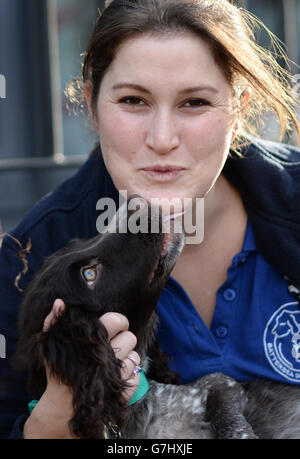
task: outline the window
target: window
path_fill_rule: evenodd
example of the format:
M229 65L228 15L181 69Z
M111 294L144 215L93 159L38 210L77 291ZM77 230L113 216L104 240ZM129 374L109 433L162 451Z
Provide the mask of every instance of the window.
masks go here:
M300 65L300 42L299 38L300 30L300 0L263 0L247 0L246 5L247 9L258 17L279 39L282 45L287 53L289 58L297 64ZM280 127L276 117L267 113L264 119L265 127L261 133L262 137L268 138L272 140L277 140L280 133ZM266 48L270 48L270 41L266 32L263 30L258 38L260 44ZM296 143L296 132L289 137L285 137L282 141ZM290 71L293 75L300 74L300 69L295 65L291 65ZM299 105L297 110L300 120L300 93L299 96ZM284 66L284 62L278 58L279 63Z
M95 138L86 126L86 118L82 115L75 116L66 111L64 91L66 84L80 73L82 59L79 55L84 51L99 11L103 8L104 0L0 0L0 89L2 95L5 82L5 97L0 97L0 221L5 231L16 225L28 209L39 199L73 173L85 159L95 142Z
M96 138L87 126L86 117L81 114L76 115L68 111L64 91L72 78L76 77L80 74L82 58L80 56L85 50L87 46L93 25L99 15L98 8L104 4L98 0L89 0L88 2L80 0L48 0L50 21L49 24L49 34L51 41L53 55L51 60L52 68L52 81L56 82L56 87L53 88L54 106L53 114L56 121L54 123L55 147L55 153L62 153L68 156L73 155L84 154L91 150L94 145ZM58 100L55 102L55 92L57 90Z

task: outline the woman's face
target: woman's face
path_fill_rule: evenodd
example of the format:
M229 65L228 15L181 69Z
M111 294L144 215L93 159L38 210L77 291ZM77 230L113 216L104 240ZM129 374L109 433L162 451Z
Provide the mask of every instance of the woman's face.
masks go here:
M127 191L128 195L139 194L147 199L156 198L192 198L205 196L214 184L224 165L233 135L232 96L231 88L222 72L215 62L212 54L207 44L192 34L187 33L166 38L144 35L125 41L120 47L112 63L105 74L100 87L97 104L97 123L104 160L107 168L117 189Z

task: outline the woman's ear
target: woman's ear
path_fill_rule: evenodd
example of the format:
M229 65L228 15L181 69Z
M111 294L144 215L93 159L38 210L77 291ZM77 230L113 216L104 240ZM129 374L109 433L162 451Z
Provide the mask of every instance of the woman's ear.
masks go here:
M248 87L244 89L240 96L241 102L242 111L241 109L242 117L244 117L245 111L245 110L247 107L248 106L251 94L251 91Z
M97 121L96 116L93 111L92 106L92 85L89 81L85 83L84 88L84 93L86 102L91 119L92 119L95 130L98 132L98 125Z
M244 89L240 96L240 109L238 117L235 122L234 124L231 141L232 142L236 136L238 132L241 123L245 115L247 106L248 106L250 98L251 93L250 88L245 88L247 89Z

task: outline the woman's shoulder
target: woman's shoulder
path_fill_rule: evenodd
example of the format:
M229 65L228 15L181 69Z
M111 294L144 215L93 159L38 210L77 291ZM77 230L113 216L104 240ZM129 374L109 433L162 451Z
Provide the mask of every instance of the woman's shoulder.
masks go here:
M23 236L33 231L41 225L48 223L48 220L59 219L72 215L72 212L77 209L92 191L96 184L93 179L96 163L95 158L89 158L72 176L63 182L55 189L44 196L36 203L24 217L16 228L11 233L16 237L22 239Z
M283 201L288 200L290 203L292 198L300 199L299 177L300 169L300 148L292 145L277 142L253 137L248 137L246 146L242 150L240 156L232 155L228 158L224 168L224 173L229 179L239 190L250 206L252 200L257 208L263 207L264 212L270 210L272 214L274 209L268 209L270 204L271 208L278 206L279 215L284 210Z
M292 279L299 280L300 264L300 247L299 242L300 220L299 212L300 200L300 184L299 180L300 170L300 149L294 146L255 138L251 138L251 143L243 152L243 157L237 158L229 158L223 172L240 193L254 229L256 243L259 251L278 271Z
M270 159L279 164L281 163L284 166L292 166L300 169L300 148L293 145L269 140L263 139L256 137L250 137L247 139L251 142L246 149L245 147L245 155L250 156L258 153L266 159Z
M107 188L107 172L105 168L101 154L94 153L86 161L72 176L63 182L55 189L44 196L29 210L19 224L9 233L15 238L22 241L30 235L39 234L45 238L50 232L54 240L61 232L69 232L73 234L77 237L84 237L88 225L87 216L91 216L88 220L95 219L96 211L96 201L105 194L105 188ZM85 220L85 225L82 225L81 219ZM78 223L73 226L73 220Z

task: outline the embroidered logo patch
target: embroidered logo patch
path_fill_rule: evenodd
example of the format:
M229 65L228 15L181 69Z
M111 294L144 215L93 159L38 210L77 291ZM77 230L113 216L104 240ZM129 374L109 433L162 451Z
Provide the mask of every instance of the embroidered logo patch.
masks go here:
M300 310L297 302L283 304L272 316L266 326L264 333L264 345L265 353L270 364L276 372L285 378L291 381L300 383Z

